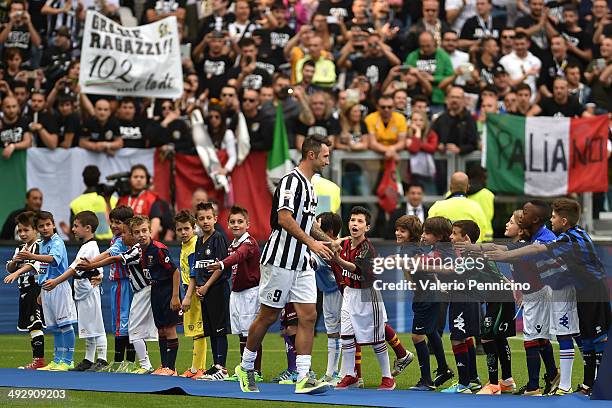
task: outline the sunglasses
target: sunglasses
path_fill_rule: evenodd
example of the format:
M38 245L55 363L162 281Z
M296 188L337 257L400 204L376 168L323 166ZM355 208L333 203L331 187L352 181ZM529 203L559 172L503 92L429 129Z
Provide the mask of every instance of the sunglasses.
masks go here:
M516 36L505 35L501 37L504 39L514 39L515 37Z
M244 98L243 101L246 102L256 102L256 99L248 98Z
M391 105L379 105L379 108L382 110L389 110L393 109L393 106Z

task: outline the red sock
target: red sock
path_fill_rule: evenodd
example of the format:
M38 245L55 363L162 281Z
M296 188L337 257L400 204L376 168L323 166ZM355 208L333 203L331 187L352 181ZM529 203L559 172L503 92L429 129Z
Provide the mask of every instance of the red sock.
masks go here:
M357 377L358 378L362 378L361 367L361 360L362 356L361 349L359 344L356 345L355 362L355 370Z
M473 337L470 337L466 339L465 343L469 349L469 347L474 347L474 342Z
M385 323L385 339L393 349L395 353L397 358L404 358L407 354L407 353L396 333L392 327L389 324Z

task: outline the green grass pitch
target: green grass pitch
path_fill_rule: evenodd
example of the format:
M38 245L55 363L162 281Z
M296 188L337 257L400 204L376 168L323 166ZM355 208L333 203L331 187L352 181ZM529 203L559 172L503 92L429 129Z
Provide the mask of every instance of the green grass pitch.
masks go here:
M237 405L238 401L233 399L144 394L135 394L67 391L67 400L41 401L30 400L10 401L10 406L56 406L68 404L72 407L83 407L134 406L151 408L155 407L186 406L198 404L213 404L217 407L232 407ZM1 335L0 340L0 367L17 367L32 360L28 335ZM270 333L265 337L263 360L263 376L268 380L287 367L283 340L277 333ZM513 376L519 388L527 382L527 376L524 350L521 338L511 338ZM363 347L362 372L367 387L376 387L380 381L380 373L376 359L370 347ZM325 373L327 358L327 343L325 334L319 333L315 338L313 353L313 369L319 376ZM191 362L192 340L179 335L180 343L177 366L180 372L189 367ZM419 377L418 364L416 360L397 378L398 389L406 389L415 384ZM298 407L306 404L287 403L267 401L239 400L241 408L267 407ZM232 371L239 361L238 336L229 336L228 368ZM573 386L581 382L582 370L582 359L577 351L573 373ZM479 374L483 384L487 382L486 356L477 356ZM455 364L447 333L444 338L447 360L456 375ZM156 343L148 343L151 360L154 366L159 365L159 352ZM84 341L77 338L75 361L80 361L84 355ZM45 342L47 360L51 358L53 349L53 337L47 334ZM409 334L401 334L400 338L405 347L414 353L414 349ZM7 402L8 388L0 388L0 404ZM114 348L114 338L109 335L108 348L111 361ZM209 346L207 364L211 365L212 359ZM558 346L554 344L555 354L558 359ZM391 364L393 360L393 351L389 349ZM432 356L432 369L436 367L435 360Z

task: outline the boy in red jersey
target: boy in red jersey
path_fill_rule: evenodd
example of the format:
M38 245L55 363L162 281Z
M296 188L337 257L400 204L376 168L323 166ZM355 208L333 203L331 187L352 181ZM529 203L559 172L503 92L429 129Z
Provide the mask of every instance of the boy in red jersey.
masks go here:
M342 380L336 385L336 389L345 389L357 386L358 380L355 374L355 359L356 343L360 345L372 345L382 370L382 380L378 390L393 390L396 384L391 374L389 358L385 341L385 323L387 319L385 308L380 293L373 286L373 274L372 265L373 259L376 255L375 249L364 234L370 229L371 215L367 209L358 206L352 208L349 223L350 240L345 240L340 251L335 254L333 261L342 268L342 275L346 286L344 290L341 315L341 337L343 345L343 355L341 374Z

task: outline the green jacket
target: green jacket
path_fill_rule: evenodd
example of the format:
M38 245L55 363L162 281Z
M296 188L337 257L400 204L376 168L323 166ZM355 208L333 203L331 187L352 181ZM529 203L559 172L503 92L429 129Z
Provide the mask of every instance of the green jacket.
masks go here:
M442 49L438 48L435 53L436 65L435 70L433 73L434 80L433 84L432 103L437 105L444 104L445 100L445 92L441 89L437 87L439 83L446 78L453 75L454 71L449 55ZM416 49L408 55L405 61L405 64L421 69L421 67L417 66L417 62L419 59L419 49Z

